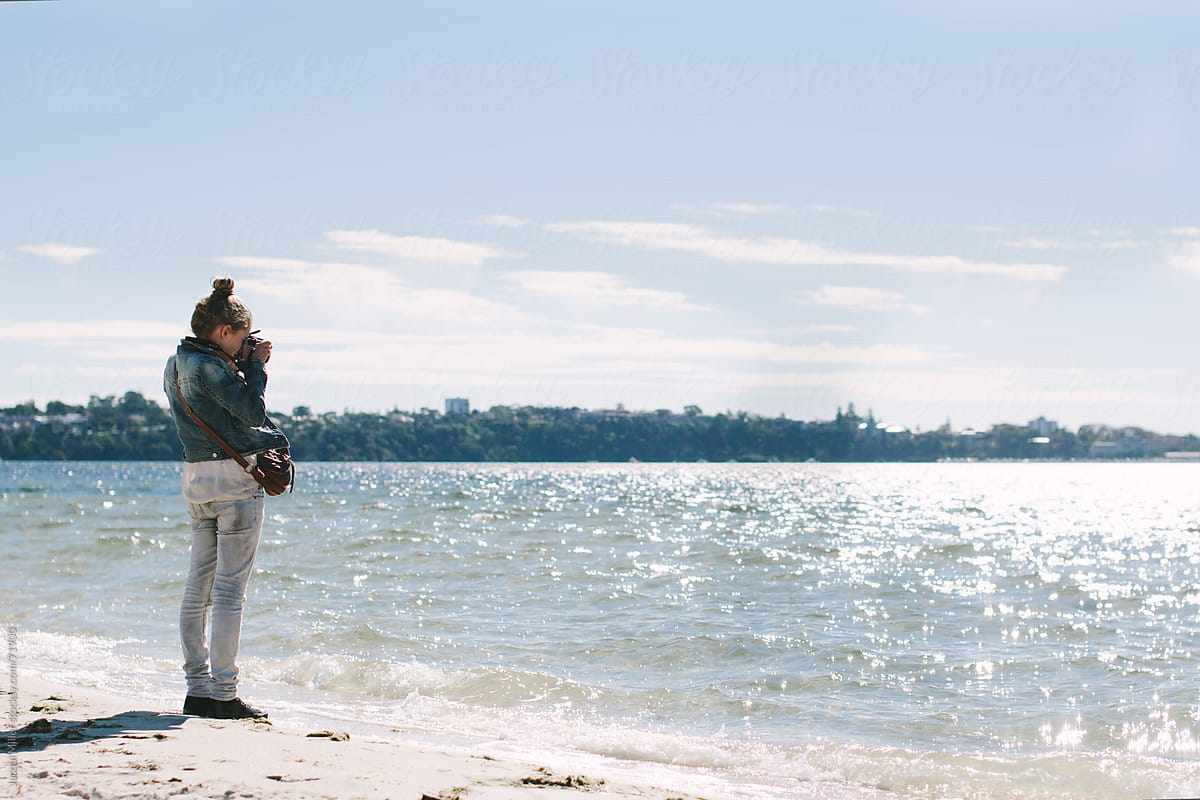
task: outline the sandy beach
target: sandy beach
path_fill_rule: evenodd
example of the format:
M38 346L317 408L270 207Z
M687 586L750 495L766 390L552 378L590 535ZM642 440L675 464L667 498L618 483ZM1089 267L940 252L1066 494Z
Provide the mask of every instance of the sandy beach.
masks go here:
M181 715L176 708L152 708L142 701L22 674L17 693L18 724L15 730L7 725L2 745L5 757L0 796L98 798L373 798L399 800L499 800L503 798L566 798L585 795L590 800L633 798L696 800L699 796L652 785L638 785L601 774L572 771L569 764L524 762L486 752L372 739L335 729L304 729L280 723L212 720ZM6 691L2 708L7 718L12 698Z

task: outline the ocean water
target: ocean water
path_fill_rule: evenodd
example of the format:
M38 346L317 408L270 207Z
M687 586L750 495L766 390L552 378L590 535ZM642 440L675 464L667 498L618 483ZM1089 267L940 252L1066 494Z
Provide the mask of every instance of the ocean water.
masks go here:
M271 499L242 637L243 695L281 719L327 719L384 737L453 743L535 758L560 757L686 790L733 798L1144 798L1200 795L1200 464L918 464L914 465L303 464L296 494ZM190 538L176 464L1 462L0 467L1 615L18 630L18 661L26 669L176 705L182 698L176 618Z

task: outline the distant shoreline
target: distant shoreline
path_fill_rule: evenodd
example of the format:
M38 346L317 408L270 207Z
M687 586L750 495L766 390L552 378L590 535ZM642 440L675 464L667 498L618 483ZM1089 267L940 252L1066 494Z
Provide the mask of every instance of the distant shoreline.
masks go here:
M948 424L934 431L911 430L859 415L852 405L829 420L796 420L737 412L706 414L693 405L680 414L665 409L648 412L524 406L472 410L369 413L314 414L304 407L270 414L290 438L295 461L609 463L634 462L661 463L891 463L957 461L1200 461L1200 437L1165 435L1139 428L1088 425L1072 432L1043 417L1023 425L999 423L988 430L953 430ZM181 459L181 446L173 423L164 408L133 391L119 397L93 397L85 407L51 401L43 410L31 402L0 410L0 460L169 461Z

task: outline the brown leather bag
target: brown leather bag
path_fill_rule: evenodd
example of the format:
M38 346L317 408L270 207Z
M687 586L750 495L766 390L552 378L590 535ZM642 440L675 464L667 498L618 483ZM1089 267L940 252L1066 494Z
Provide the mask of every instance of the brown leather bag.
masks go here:
M275 496L294 491L295 467L290 457L290 448L281 448L265 451L257 455L257 464L252 466L247 459L227 444L215 431L196 415L185 399L179 384L177 365L174 371L174 380L178 396L186 413L224 452L239 463L245 471L250 474L268 495Z
M290 452L288 448L280 448L266 451L257 455L257 464L250 473L269 495L275 496L294 490L295 472L295 467L290 457Z

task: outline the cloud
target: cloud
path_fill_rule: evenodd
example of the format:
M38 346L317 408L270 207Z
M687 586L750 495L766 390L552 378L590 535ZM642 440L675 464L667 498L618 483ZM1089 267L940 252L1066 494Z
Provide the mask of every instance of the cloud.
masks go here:
M37 245L25 245L17 248L21 251L40 256L65 265L74 265L84 258L103 252L100 248L78 246L59 243L46 243Z
M743 328L734 332L739 336L751 338L771 338L775 337L786 338L797 336L804 336L857 333L860 329L857 325L841 323L809 323L805 324L790 324L765 328Z
M518 326L530 324L531 318L508 305L477 296L463 291L447 289L417 289L407 293L389 306L389 310L418 325L424 320L446 324L456 328L476 330L481 329Z
M810 204L803 207L807 210L818 213L861 218L870 218L879 216L876 212L867 211L851 207L834 205L818 204Z
M1200 227L1190 226L1185 226L1181 227L1173 227L1159 230L1160 234L1186 238L1200 238Z
M566 383L602 385L617 379L624 383L676 385L681 381L696 385L734 381L740 375L776 373L785 376L807 368L879 367L904 368L936 361L940 356L916 347L896 345L841 347L826 343L809 346L785 345L765 340L728 338L687 338L649 330L577 325L569 331L499 330L488 336L467 335L460 332L437 334L393 334L383 340L359 340L357 335L341 335L332 346L343 348L331 353L329 342L291 347L289 360L272 365L281 385L286 380L351 385L410 385L424 376L433 386L453 380L492 386L497 381L546 386ZM290 333L283 329L276 338L280 342L291 341ZM314 362L324 365L318 375L306 367Z
M516 257L520 255L486 243L462 242L437 237L399 236L388 234L374 229L364 230L338 230L328 231L323 234L326 241L324 248L343 251L383 254L408 261L413 261L456 264L466 266L479 266L485 261L491 259Z
M904 303L904 294L869 287L837 285L822 285L818 290L807 292L794 299L800 304L832 307L860 311L886 311L905 310L920 314L926 313L928 309L922 306Z
M834 323L826 324L813 324L790 326L786 330L796 334L806 334L853 333L858 331L858 327L854 325Z
M395 318L396 324L419 324L422 320L476 329L491 325L512 325L527 322L529 318L510 306L458 290L415 288L408 285L388 268L337 262L319 262L295 259L234 256L215 259L219 264L249 271L250 276L238 279L238 288L281 298L296 304L319 302L323 313L331 317L338 313L352 317L368 311L385 312Z
M683 203L673 203L670 207L674 210L690 213L719 217L738 216L751 216L780 213L786 210L785 206L777 204L768 204L741 202L712 202L699 204Z
M785 368L796 368L818 365L908 365L925 363L936 359L937 355L918 347L898 345L838 346L828 343L813 345L787 345L769 341L738 339L688 339L666 336L641 338L628 343L637 349L629 351L642 357L657 356L678 359L687 365L712 361L743 365L754 362Z
M1012 248L1051 251L1106 251L1138 248L1147 245L1143 241L1127 238L1097 239L1086 241L1082 240L1052 239L1033 237L1026 237L999 242L1003 246Z
M1194 272L1200 272L1200 242L1193 241L1191 242L1182 242L1165 250L1166 263L1173 268Z
M113 347L111 343L134 343L157 339L176 339L189 334L186 321L180 324L146 321L114 320L96 321L32 321L20 322L0 320L0 343L23 345L34 344L52 346L73 346L83 343L97 341L98 331L103 330L104 348L112 352L115 358L123 358L124 348Z
M374 326L368 315L360 313L349 324L338 324L321 312L296 317L302 324L292 328L272 320L268 332L276 347L272 365L272 405L280 409L303 403L319 409L354 408L376 412L390 407L416 408L436 397L460 395L493 402L551 402L597 406L622 401L653 407L679 406L722 392L732 393L730 403L761 389L793 386L808 371L925 369L951 356L904 344L853 346L784 344L761 335L685 335L651 329L579 324L553 328L536 319L513 324L498 323L481 330L470 317L487 311L459 305L461 293L415 293L413 303L438 305L453 322L443 328L427 324ZM156 397L162 366L179 338L187 333L186 322L89 321L0 322L0 342L21 355L10 367L9 375L21 375L21 382L50 387L49 396L69 400L68 381L77 395L116 393L132 388ZM15 401L44 392L23 390ZM105 329L104 342L96 339L96 329Z
M716 211L744 215L754 215L780 213L785 210L784 206L777 204L760 204L741 202L736 203L722 202L710 203L710 208Z
M734 236L691 224L647 222L583 221L547 224L547 229L601 243L634 247L655 251L683 252L723 261L746 262L787 265L866 265L907 272L989 275L1019 280L1057 282L1068 271L1068 267L1049 264L1006 264L968 259L956 256L916 256L848 251L830 247L818 242L778 237Z
M1178 395L1156 387L1178 385L1193 379L1185 371L1134 369L1033 368L1013 367L962 366L945 368L812 370L800 373L776 374L774 379L779 385L791 384L793 388L807 388L836 396L851 398L871 398L877 409L882 405L896 413L896 406L907 405L936 409L936 415L954 414L956 423L963 424L959 417L970 410L977 419L980 406L989 410L978 423L992 425L1020 406L1028 416L1008 416L1009 421L1023 421L1052 408L1107 405L1120 410L1135 405L1178 405ZM755 382L769 386L771 374L765 374Z
M237 282L239 293L244 289L283 298L293 302L305 302L320 298L356 298L368 304L383 302L405 291L405 285L396 275L383 268L339 262L319 262L295 259L243 256L217 257L217 263L237 269L250 271L249 277L238 277Z
M16 322L0 320L0 344L21 355L14 357L11 367L15 373L28 375L39 374L59 381L69 374L99 378L103 386L121 374L128 375L134 386L143 384L148 377L160 374L163 365L181 338L191 335L186 313L179 323L125 320L87 320L73 321L45 320ZM49 358L39 352L43 349L61 351L61 355ZM97 330L103 330L103 337L98 337Z
M408 331L272 326L269 332L276 348L272 364L272 400L279 408L301 403L320 408L351 406L374 411L386 408L419 389L445 392L450 386L495 393L499 387L520 386L519 398L535 402L547 392L563 392L563 402L573 403L585 386L608 394L614 385L646 387L652 397L680 392L680 404L694 400L693 393L715 387L750 388L793 385L809 370L907 370L941 360L943 355L904 345L841 347L830 344L794 346L751 337L685 337L653 330L577 325L565 330L540 330L531 325L492 329L487 336L461 326L435 333L426 326ZM63 352L62 359L31 355L26 362L12 365L13 374L61 385L66 375L85 380L83 392L118 392L131 387L156 393L159 374L176 341L187 333L185 324L105 320L106 341L96 341L97 321L69 323L41 322L0 322L0 341L27 353L32 343Z
M623 278L608 273L584 271L573 272L564 271L521 270L505 273L504 278L514 283L527 292L567 299L575 299L598 304L643 307L666 311L707 311L711 308L688 302L686 295L680 292L631 288Z
M473 221L479 224L501 228L517 228L524 227L532 223L530 220L513 216L501 214L493 214L477 218Z

